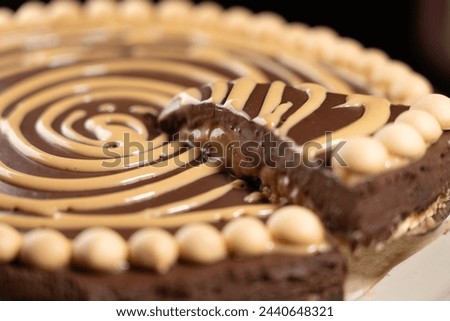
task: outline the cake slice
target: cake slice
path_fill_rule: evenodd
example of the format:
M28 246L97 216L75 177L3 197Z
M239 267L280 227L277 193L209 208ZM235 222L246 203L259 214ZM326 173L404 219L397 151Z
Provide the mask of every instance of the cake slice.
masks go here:
M170 133L179 135L180 139L202 148L214 159L219 159L237 177L260 181L262 192L275 203L304 205L315 210L329 229L353 245L378 243L407 230L422 231L432 229L448 215L450 179L450 98L437 94L430 94L420 98L410 106L392 104L385 98L367 95L330 93L320 85L308 83L293 87L279 81L268 83L257 83L247 77L228 82L217 82L197 88L190 89L176 96L159 117L161 127Z

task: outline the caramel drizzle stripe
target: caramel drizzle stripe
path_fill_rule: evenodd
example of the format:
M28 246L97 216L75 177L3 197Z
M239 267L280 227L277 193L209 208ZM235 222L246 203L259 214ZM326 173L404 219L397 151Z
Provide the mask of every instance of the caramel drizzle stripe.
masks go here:
M178 144L169 143L136 155L127 156L119 159L119 163L117 163L117 158L91 159L75 159L66 157L62 157L47 153L37 148L29 143L22 133L18 132L6 122L0 122L0 128L7 137L11 144L24 155L33 160L41 164L54 168L63 170L87 172L97 172L118 171L127 168L135 168L140 166L144 166L160 159L162 155L173 155L178 149ZM116 166L109 166L112 164L116 164Z
M169 158L163 166L159 164L148 165L144 167L135 168L124 172L103 176L87 178L72 178L68 179L62 178L52 178L33 175L16 171L0 161L0 176L2 180L8 183L22 187L32 189L46 191L57 191L72 192L110 188L118 186L123 186L133 184L145 180L158 177L180 168L180 164L187 164L200 157L201 153L200 149L194 148L181 153L175 157Z
M242 111L246 102L256 86L255 82L249 78L240 78L233 82L232 88L228 95L227 100L224 104L225 106L229 105L233 108L238 111Z
M199 63L208 63L228 70L235 74L242 76L246 75L258 82L265 82L270 81L259 65L255 66L255 61L239 60L243 57L238 57L229 53L229 52L219 50L219 47L215 48L204 48L200 46L198 47L187 51L188 54L171 51L170 50L142 48L134 52L137 57L141 57L146 59L151 58L169 58L182 60L186 62Z
M120 50L116 50L109 48L106 49L96 48L95 52L85 51L80 47L64 47L65 52L60 52L59 54L53 53L55 48L47 49L42 49L37 52L33 51L25 54L20 54L14 53L10 64L6 65L0 66L0 78L5 78L24 73L31 72L35 69L53 67L62 67L72 64L79 63L84 60L101 59L115 59L120 58ZM3 60L4 55L1 59Z
M109 137L113 136L110 131L106 131L107 136L102 140L95 140L78 133L73 127L74 123L86 117L87 112L83 110L73 110L63 121L60 128L61 134L53 130L51 124L54 118L46 119L44 114L38 122L37 121L36 128L40 135L46 137L47 140L52 140L56 144L58 139L66 139L86 145L90 146L105 147L105 140ZM105 128L112 122L117 123L122 123L130 127L139 134L144 137L148 137L147 128L141 125L141 123L131 115L125 114L104 114L91 117L84 126L95 132L102 132L99 136L103 137L105 135L103 132ZM151 139L153 149L159 146L168 141L168 136L165 134L161 134ZM119 146L115 151L121 150L120 154L124 157L123 146ZM137 110L131 106L129 111L133 114L138 114ZM112 140L108 140L106 143L112 142Z
M174 185L178 188L188 185L193 182L214 174L218 173L219 169L208 164L203 164L194 167L163 180L138 187L132 188L122 191L93 196L55 199L36 199L12 196L4 194L0 194L1 203L3 208L11 210L16 209L45 216L52 216L57 213L67 211L68 209L76 211L92 211L137 203L156 198L162 195L174 190Z
M103 148L106 143L117 142L119 146L113 150L121 156L130 156L125 154L123 143L125 132L129 135L129 140L140 144L145 148L142 152L147 152L148 140L148 133L146 127L137 119L133 115L114 113L102 114L91 117L85 124L86 128L97 136L98 140L89 140L85 139L81 142L68 139L53 129L52 124L62 111L63 112L72 106L80 104L87 100L92 101L97 101L105 99L124 98L133 99L155 103L168 98L154 93L144 91L143 89L127 88L111 86L104 90L100 90L62 100L50 106L41 116L38 120L36 126L36 130L45 141L49 144L53 144L68 151L81 155L100 158L105 158L105 154ZM26 115L28 111L22 110L14 120L10 117L10 123L15 130L19 125L17 119ZM23 100L22 105L28 107L28 100ZM168 141L168 135L163 135L163 140ZM110 123L118 123L121 125L110 125ZM68 127L65 120L62 125ZM37 103L32 109L38 108Z
M251 76L255 81L262 82L269 81L263 70L271 72L292 85L297 85L304 81L290 70L293 70L325 85L331 91L351 93L351 89L346 83L335 76L324 66L317 64L299 51L293 48L284 48L282 52L270 42L258 42L257 45L225 32L209 29L208 34L200 32L210 44L206 50L200 41L198 45L190 43L189 49L194 48L181 54L158 48L154 49L139 48L133 52L133 56L161 59L168 57L174 59L183 59L189 62L209 62L228 69L242 76ZM121 52L112 54L110 49L95 48L95 52L82 52L81 47L71 46L70 53L77 52L69 56L68 49L64 53L64 48L39 48L40 55L37 59L33 52L29 55L32 67L52 65L58 65L56 61L61 60L60 64L75 63L84 58L94 58L117 57ZM133 31L132 35L138 40L130 40L128 44L157 45L160 38L144 32L140 28L128 27L108 26L108 34L113 38L116 33L129 33ZM78 39L82 40L88 30L96 32L89 23L85 26L80 25L72 26L63 25L58 28L58 34L61 39L75 38L72 42ZM167 37L179 38L181 36L187 36L191 31L178 28L173 28L169 25L158 25L159 31ZM9 71L9 75L16 74L26 70L20 69ZM272 59L273 57L286 66L284 67ZM24 35L18 34L16 38L20 39ZM214 77L207 80L212 81L218 79ZM96 55L100 50L101 54ZM89 42L84 45L89 46ZM14 40L19 44L18 40Z
M290 116L278 130L279 134L283 137L289 136L288 135L289 130L301 121L316 111L322 104L326 98L326 89L319 85L313 84L307 83L309 84L303 84L297 88L303 90L308 94L308 100ZM281 118L282 114L277 117L277 126Z
M390 115L390 101L380 97L353 94L347 96L345 104L332 107L335 108L349 108L364 106L364 114L359 119L348 125L338 130L333 132L333 137L332 145L333 145L347 137L372 134L384 126L388 122ZM326 146L326 134L313 140L317 142L326 148L331 146Z
M281 104L282 96L284 92L286 84L280 81L274 81L270 86L267 93L259 113L260 117L264 117L264 116L273 112L277 106Z
M228 83L218 81L220 82L215 82L210 86L212 86L211 91L211 102L215 104L220 104L225 98L227 94L229 88L228 87Z
M8 88L8 90L0 93L0 112L3 113L6 108L13 103L20 100L23 95L42 89L43 84L57 84L75 78L80 77L101 76L110 73L139 71L142 72L161 72L179 76L192 75L193 79L201 83L207 82L213 80L225 80L222 75L201 67L175 62L170 62L162 60L147 61L143 60L135 61L123 61L119 60L105 63L85 63L74 66L42 72L37 75L28 78ZM82 84L84 80L78 80L81 84L77 88L79 92L84 90Z
M127 215L91 215L69 214L61 214L57 215L57 219L46 217L41 217L21 216L16 214L6 213L0 213L0 221L18 228L35 228L41 226L45 226L58 229L67 229L86 228L94 226L104 226L114 228L135 228L150 227L173 228L196 222L204 222L215 223L223 220L228 221L241 215L246 215L258 217L264 217L272 214L277 206L270 204L261 204L259 205L243 205L199 211L191 211L182 215L165 215L157 217L152 216L152 209L149 209L142 213Z
M256 65L261 69L270 71L295 86L300 84L304 81L293 73L289 68L303 75L326 86L331 91L349 93L353 92L347 84L328 71L327 68L316 63L298 50L283 46L283 50L271 41L248 41L248 38L242 40L233 33L228 33L220 31L215 32L213 31L204 36L215 46L231 52L233 57L239 56L244 60ZM271 58L278 60L288 68L282 68L275 62ZM179 33L184 31L172 28ZM260 54L255 56L255 52Z
M348 94L353 93L353 91L347 83L336 77L332 73L313 61L306 59L301 60L297 59L293 59L289 56L285 54L281 54L279 58L281 62L290 68L306 76L311 80L315 82L323 85L328 91L333 92ZM297 86L301 84L293 84L293 86Z
M26 114L39 107L47 101L75 92L82 92L86 94L69 98L52 106L44 115L44 120L40 119L37 125L37 129L48 142L70 150L77 154L100 157L106 159L104 150L75 142L62 137L51 128L50 119L57 117L56 113L69 105L97 99L107 98L111 96L120 97L126 97L148 101L155 101L161 105L169 96L148 92L152 87L154 83L127 77L103 77L79 81L73 80L40 92L22 101L19 108L17 108L1 123L1 127L11 143L17 147L23 154L40 163L54 168L90 171L119 170L104 167L104 160L77 160L75 165L72 159L46 153L30 144L20 131L20 125ZM150 152L145 149L142 154L127 156L125 160L132 168L158 159L164 149L161 147ZM152 142L152 147L157 148L163 141L167 141L164 135ZM137 88L122 89L118 90L115 86L120 87L125 81ZM149 145L146 140L136 135L132 138L139 141L144 148ZM111 87L114 92L106 91L97 93L93 92L105 87ZM170 145L167 149L167 153L171 154L175 151ZM123 140L123 132L120 132L118 139ZM123 152L119 148L116 152ZM105 143L112 140L108 138Z

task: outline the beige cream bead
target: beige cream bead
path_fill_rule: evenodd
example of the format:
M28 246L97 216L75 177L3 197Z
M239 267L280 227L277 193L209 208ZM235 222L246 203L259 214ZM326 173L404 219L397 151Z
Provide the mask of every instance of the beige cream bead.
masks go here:
M427 147L424 140L417 130L410 125L402 123L390 123L375 133L374 137L385 145L389 152L393 155L411 159L418 159L424 155Z
M424 110L430 113L436 118L440 125L442 130L450 130L450 98L440 94L430 94L421 97L411 104L411 110Z
M88 18L95 20L107 20L114 19L118 12L117 3L113 0L89 0L84 8L86 14Z
M337 54L335 58L336 63L346 66L353 66L354 61L359 59L363 54L363 46L357 41L353 39L349 38L344 38L339 41L337 41L337 45L335 50L337 50ZM332 51L334 50L329 50Z
M81 267L99 271L117 271L123 269L127 264L128 249L127 244L123 238L116 232L110 229L101 227L95 227L84 230L73 240L73 250L74 262Z
M410 73L407 75L408 79L404 79L395 81L390 83L388 90L388 94L394 103L400 103L408 105L411 105L417 98L430 93L432 89L431 85L428 80L421 76L414 74Z
M330 50L330 48L335 48L337 45L337 35L335 31L327 27L320 26L310 29L309 39L305 41L308 42L309 41L308 45L311 50L321 58L329 62L334 61L339 53L334 50Z
M393 103L398 104L406 104L406 100L407 102L412 93L413 94L408 86L414 84L411 80L412 74L410 71L409 73L399 74L393 74L397 76L393 76L387 80L388 84L386 88L388 97Z
M221 20L221 16L224 9L218 4L214 2L201 2L196 6L196 10L193 11L194 16L193 17L193 24L206 25L213 27L217 24L217 21Z
M152 6L152 2L144 0L126 0L119 4L119 12L121 17L129 21L147 21L151 18L153 9Z
M22 236L17 230L10 226L2 223L0 223L0 263L6 263L11 261L15 259L19 253L22 246L23 240Z
M370 76L370 80L376 83L387 84L390 91L391 85L397 82L403 82L408 80L411 74L411 70L409 66L403 63L398 61L393 62L382 65L380 65L378 69L373 70Z
M182 20L186 20L190 15L191 4L189 1L177 0L166 0L158 3L156 7L158 15L164 20L169 21L172 23L176 23ZM176 18L178 20L172 20Z
M22 25L35 25L46 22L47 16L44 3L39 2L25 2L18 10L13 17L15 23Z
M236 30L242 32L242 30L246 30L248 25L249 19L253 16L252 12L245 8L241 7L234 7L224 11L222 23L225 26L227 30Z
M138 231L133 234L128 241L130 253L130 260L132 264L143 267L154 269L160 273L166 273L173 265L177 261L179 254L179 249L174 237L168 232L164 230L155 228L146 228Z
M12 19L13 15L13 11L7 8L0 8L0 28L10 26Z
M259 219L252 217L241 217L232 220L226 225L222 231L230 251L238 255L251 256L264 254L271 250L273 246L270 234L265 224Z
M71 243L65 236L56 230L48 229L36 229L24 234L23 239L23 243L20 255L22 262L34 267L46 270L54 270L62 268L68 265L70 262L72 250Z
M251 24L248 25L248 30L256 36L264 36L269 35L271 36L278 35L282 32L285 25L285 21L282 17L277 14L269 12L261 12L255 16Z
M397 123L405 123L410 125L416 129L427 143L433 143L438 140L441 135L442 135L442 131L439 123L434 116L427 112L422 110L409 110L404 112L397 117L395 121Z
M323 242L325 237L324 229L317 215L308 209L295 205L291 205L280 208L268 219L267 225L274 238L282 242L293 244L300 244L304 245L319 244Z
M47 11L50 19L54 21L62 21L75 20L81 17L81 9L80 5L77 1L69 0L55 0L48 6Z
M287 25L286 31L284 36L281 40L285 46L295 47L302 43L303 39L308 35L309 31L309 27L305 24L297 22L295 23L291 23Z
M205 223L194 223L183 226L175 235L175 236L180 248L180 254L183 259L198 263L215 263L225 258L227 254L226 243L224 237L217 229L210 225Z
M389 156L388 150L386 148L382 143L370 137L360 136L362 137L357 137L349 138L344 144L342 148L338 151L338 155L342 158L346 165L338 164L334 157L333 160L333 167L339 166L343 167L348 166L349 169L356 172L367 174L375 174L385 170L385 163Z
M367 48L363 56L359 60L354 62L353 66L358 70L365 72L367 77L371 78L374 73L380 68L384 68L387 63L389 58L385 52L379 49L373 48Z

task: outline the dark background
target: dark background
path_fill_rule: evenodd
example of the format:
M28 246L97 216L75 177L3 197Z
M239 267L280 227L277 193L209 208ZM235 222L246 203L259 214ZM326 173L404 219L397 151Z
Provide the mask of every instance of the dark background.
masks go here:
M222 6L227 7L238 5L246 7L255 12L270 11L280 13L287 21L299 21L313 26L322 25L330 27L337 31L340 35L353 38L359 41L366 47L375 47L383 50L392 58L404 61L431 81L436 90L450 96L450 2L445 0L380 1L361 1L357 2L343 1L297 1L282 0L276 1L249 1L217 0ZM24 1L2 1L1 5L16 9Z

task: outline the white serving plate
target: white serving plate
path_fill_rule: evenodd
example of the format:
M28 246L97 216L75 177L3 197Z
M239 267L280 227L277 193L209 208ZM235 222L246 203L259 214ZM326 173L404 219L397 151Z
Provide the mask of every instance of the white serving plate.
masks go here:
M420 236L408 236L389 246L382 256L374 251L358 261L350 261L349 266L349 274L346 285L346 300L399 301L433 301L450 300L450 219L446 219L434 232Z

